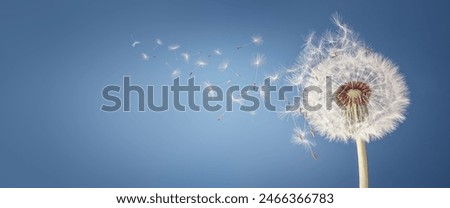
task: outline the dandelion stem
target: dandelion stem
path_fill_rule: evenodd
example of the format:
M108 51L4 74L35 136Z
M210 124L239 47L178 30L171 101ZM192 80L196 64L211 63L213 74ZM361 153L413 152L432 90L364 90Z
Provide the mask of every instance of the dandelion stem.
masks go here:
M367 156L366 152L365 141L361 139L356 139L357 151L358 158L359 176L359 187L362 188L368 188L368 173Z

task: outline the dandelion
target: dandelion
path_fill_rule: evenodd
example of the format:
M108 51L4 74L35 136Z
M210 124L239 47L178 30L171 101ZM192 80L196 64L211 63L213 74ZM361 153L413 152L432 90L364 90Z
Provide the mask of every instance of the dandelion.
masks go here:
M224 60L226 61L221 62L218 67L219 71L224 72L228 70L232 72L236 77L239 77L240 75L234 71L234 70L229 67L230 65L230 64L229 60Z
M251 37L251 41L245 44L241 45L237 47L238 50L244 47L246 47L252 44L255 44L253 45L258 46L262 44L263 43L263 39L262 36L256 35L255 35Z
M209 64L205 61L200 59L195 62L195 66L199 68L202 68L208 65Z
M335 92L328 96L324 96L317 93L310 93L308 97L308 103L326 103L325 100L330 99L335 101L330 108L304 112L306 122L311 126L311 135L316 132L330 140L335 140L345 142L354 141L357 147L360 183L360 187L368 187L368 173L365 143L376 140L395 130L399 123L405 120L405 109L409 105L408 90L404 78L399 74L397 66L391 61L380 54L367 49L364 43L358 39L355 33L335 15L333 19L338 31L333 33L329 32L316 41L313 34L307 40L305 46L290 77L291 84L303 89L308 86L317 86L323 89L327 89L327 80L331 82L331 87Z

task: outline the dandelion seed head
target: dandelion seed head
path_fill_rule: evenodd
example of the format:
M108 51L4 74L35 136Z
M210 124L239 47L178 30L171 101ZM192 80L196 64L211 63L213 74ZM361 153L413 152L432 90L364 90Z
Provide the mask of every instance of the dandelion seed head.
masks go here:
M408 91L404 78L399 72L397 67L392 61L380 54L368 49L353 31L337 16L332 17L338 29L336 32L329 32L317 39L312 35L307 38L305 45L297 60L297 63L290 72L288 80L291 84L295 84L300 90L308 86L316 86L322 89L327 89L327 76L331 77L332 100L337 101L332 103L331 109L322 108L318 110L307 111L305 119L318 133L332 140L345 141L361 139L367 142L378 139L395 130L399 123L404 120L406 108L409 104ZM309 93L307 102L325 104L328 98L323 94L315 93Z

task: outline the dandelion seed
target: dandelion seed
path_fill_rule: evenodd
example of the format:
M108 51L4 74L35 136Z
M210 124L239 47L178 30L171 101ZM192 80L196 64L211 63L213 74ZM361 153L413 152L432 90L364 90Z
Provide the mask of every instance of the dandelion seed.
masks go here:
M279 80L280 78L280 74L279 72L275 72L271 74L265 76L265 79L269 79L271 82L275 82Z
M262 44L263 43L263 39L262 36L256 35L255 35L251 37L251 42L241 45L237 47L238 50L242 48L250 45L253 44L256 46L258 46Z
M264 55L262 54L257 53L256 56L253 57L252 64L256 69L255 73L254 84L255 89L257 87L255 87L258 74L258 71L259 67L265 63L265 59L266 59Z
M195 62L195 66L199 68L202 68L208 65L208 63L206 61L202 60L198 59L200 60L198 60Z
M213 91L213 86L208 80L203 83L205 90L207 90L208 94L208 97L217 97L217 93L214 89Z
M136 47L137 45L141 43L142 42L136 41L132 43L132 47Z
M190 57L189 53L185 52L180 54L182 55L180 56L182 56L184 61L187 63L189 62L190 58Z
M179 77L181 74L181 70L177 69L174 69L171 74L171 76L173 79Z
M176 55L176 50L178 50L181 46L178 44L173 44L168 46L168 50L173 52L176 60L178 60L177 53Z
M150 60L149 59L149 57L146 53L142 53L141 55L143 60L146 61Z
M222 53L220 49L215 49L214 52L214 54L219 56L223 54Z
M163 45L163 41L161 39L157 38L155 41L156 44L154 48L153 49L153 50L157 50L155 49L159 47L157 46L162 46Z
M239 73L235 72L234 70L230 68L230 62L227 60L225 60L219 64L218 68L220 72L224 72L228 70L232 72L236 77L239 77L240 76Z
M229 66L229 62L230 61L226 60L219 64L219 67L218 67L221 72L223 72L227 70Z
M231 97L233 103L238 103L240 105L244 105L244 99L239 97L235 97L233 94Z
M356 142L359 166L360 187L368 187L367 163L365 143L382 138L387 134L395 130L399 123L405 120L405 109L409 105L408 90L404 78L398 71L398 67L388 59L379 54L368 49L355 33L335 15L333 19L339 31L328 33L316 41L313 34L308 39L290 78L291 83L303 89L308 86L316 86L326 90L327 80L331 81L331 89L338 89L332 96L336 100L331 109L322 109L304 112L306 122L311 126L311 135L315 131L331 140L336 140L345 142L350 141ZM309 94L308 103L325 103L325 99L330 99L320 94Z
M305 131L297 127L297 128L294 129L294 133L292 136L292 142L295 144L303 146L311 155L314 160L317 160L317 156L311 147L315 145L315 144L307 138L307 135Z
M266 59L265 55L257 53L256 56L253 57L252 64L253 65L258 69L259 67L265 63L265 59Z
M163 46L163 41L161 39L157 38L155 41L157 45L161 46L162 44Z
M180 45L176 44L171 44L173 45L169 45L168 48L169 51L175 51L180 48Z
M130 34L131 40L132 38L132 42L131 46L134 47L135 47L141 43L140 41L136 41L134 38L133 34Z

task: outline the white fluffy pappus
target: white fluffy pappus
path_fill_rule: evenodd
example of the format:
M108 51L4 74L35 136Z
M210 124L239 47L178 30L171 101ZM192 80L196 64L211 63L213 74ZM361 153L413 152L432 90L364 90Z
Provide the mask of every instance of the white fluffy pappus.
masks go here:
M316 40L314 33L308 37L303 50L299 55L297 64L290 71L289 83L303 89L309 86L316 86L322 89L322 93L312 92L308 94L308 101L309 105L321 104L323 106L318 110L309 110L304 108L306 103L302 103L302 108L307 111L306 121L314 130L332 140L344 141L361 140L367 142L378 139L395 130L399 123L405 120L405 111L409 104L408 91L406 84L396 65L386 57L367 48L354 32L335 15L333 19L338 29L336 33L329 32ZM331 93L328 93L328 101L333 100L331 109L327 109L327 76L331 78Z

